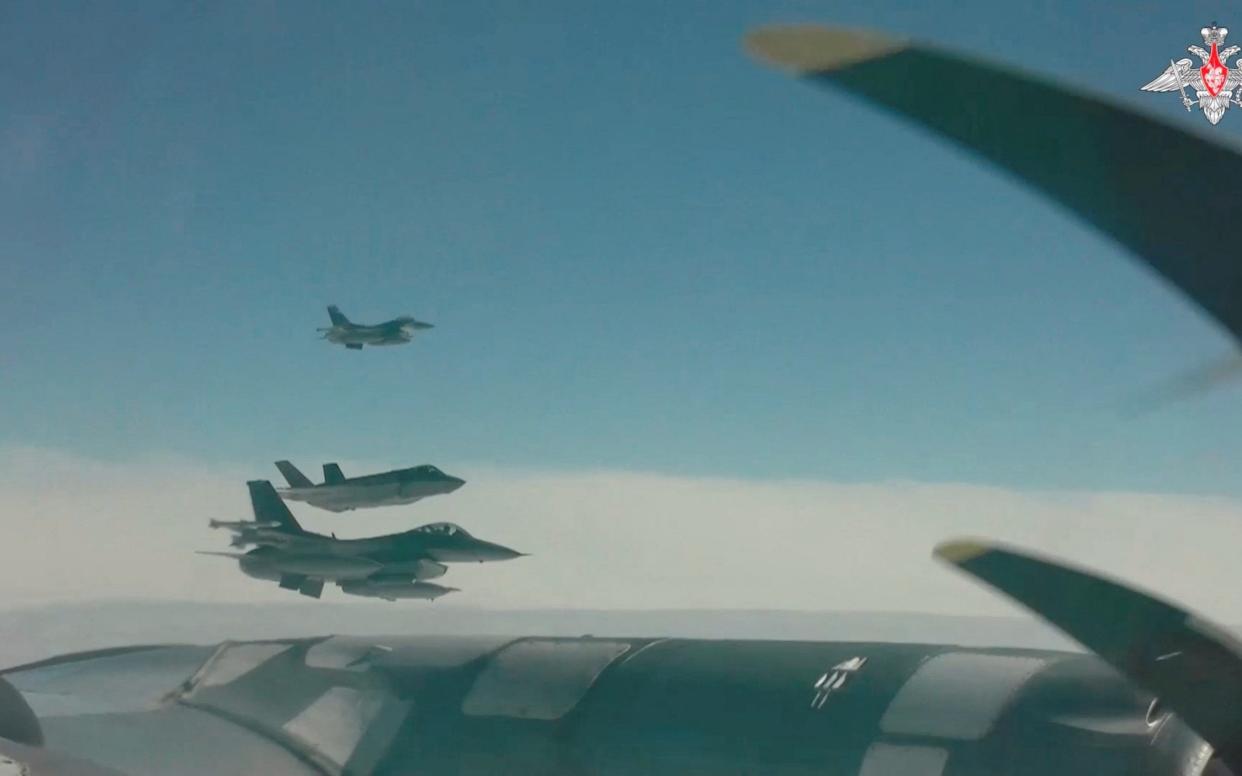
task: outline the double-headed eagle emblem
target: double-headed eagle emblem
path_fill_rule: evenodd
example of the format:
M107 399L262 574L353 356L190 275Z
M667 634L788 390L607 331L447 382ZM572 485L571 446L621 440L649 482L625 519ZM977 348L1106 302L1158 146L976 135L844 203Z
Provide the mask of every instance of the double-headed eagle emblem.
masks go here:
M1212 124L1217 124L1231 104L1242 105L1242 68L1230 69L1226 63L1228 59L1241 49L1237 46L1220 49L1229 30L1214 23L1200 31L1209 51L1194 44L1187 49L1202 60L1202 65L1197 68L1192 67L1192 59L1186 58L1172 63L1159 77L1142 87L1143 91L1158 92L1179 91L1186 110L1191 111L1196 102ZM1187 95L1187 89L1194 91L1197 100L1190 99Z

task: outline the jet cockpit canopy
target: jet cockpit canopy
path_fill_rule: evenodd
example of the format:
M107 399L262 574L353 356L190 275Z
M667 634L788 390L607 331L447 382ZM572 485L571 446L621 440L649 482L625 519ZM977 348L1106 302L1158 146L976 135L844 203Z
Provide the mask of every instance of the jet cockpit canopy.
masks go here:
M414 529L414 533L442 536L458 536L469 537L470 535L465 529L455 524L447 522L439 522L430 524Z

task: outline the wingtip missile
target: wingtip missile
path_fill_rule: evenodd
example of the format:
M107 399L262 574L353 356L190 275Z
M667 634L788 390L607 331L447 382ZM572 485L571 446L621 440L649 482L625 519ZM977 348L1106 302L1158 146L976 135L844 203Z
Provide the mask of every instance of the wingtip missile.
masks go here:
M223 557L238 560L245 558L247 554L243 553L220 551L195 551L195 554L211 556Z
M276 529L280 527L279 522L269 521L250 521L246 520L238 521L223 521L213 519L209 521L209 527L213 529L224 529L238 531L263 530L266 529Z

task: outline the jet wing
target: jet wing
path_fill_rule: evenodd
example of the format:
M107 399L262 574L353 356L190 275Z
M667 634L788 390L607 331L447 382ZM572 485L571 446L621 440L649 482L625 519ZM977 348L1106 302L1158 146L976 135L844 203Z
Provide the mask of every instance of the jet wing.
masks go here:
M939 545L934 555L1017 601L1086 646L1137 685L1155 694L1166 709L1174 712L1212 746L1234 772L1242 766L1242 654L1242 644L1225 631L1176 606L1103 577L998 545L972 541L956 541Z
M1002 66L919 43L856 30L813 26L765 27L747 36L747 47L759 57L818 84L836 87L921 125L1017 177L1117 241L1182 292L1238 340L1242 342L1242 258L1233 240L1212 237L1209 230L1227 230L1235 221L1236 202L1242 197L1242 157L1235 146L1191 132L1121 105Z
M44 749L20 744L0 738L0 773L12 774L16 776L125 776L122 772L94 764L87 761L63 755Z

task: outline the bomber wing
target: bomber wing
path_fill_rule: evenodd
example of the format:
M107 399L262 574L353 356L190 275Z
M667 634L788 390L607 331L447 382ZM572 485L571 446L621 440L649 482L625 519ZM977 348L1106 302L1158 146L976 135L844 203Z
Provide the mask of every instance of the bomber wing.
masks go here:
M15 776L123 776L121 772L44 748L45 738L42 726L34 711L21 692L4 678L0 678L0 774L11 774Z
M16 776L126 776L122 772L42 748L15 743L0 737L0 773L7 773Z

